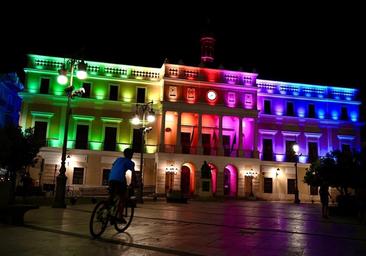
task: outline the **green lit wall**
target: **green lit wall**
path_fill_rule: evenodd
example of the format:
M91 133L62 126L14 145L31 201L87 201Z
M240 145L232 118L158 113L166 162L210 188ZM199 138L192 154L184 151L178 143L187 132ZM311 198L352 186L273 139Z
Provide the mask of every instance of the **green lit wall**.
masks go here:
M89 125L89 150L103 150L104 130L108 126L117 128L117 150L123 151L124 148L128 147L132 140L133 127L129 122L135 112L136 93L139 87L146 88L146 101L154 101L156 111L161 108L160 104L162 85L161 80L163 76L160 69L139 67L86 61L88 65L88 79L81 81L74 76L73 86L77 89L84 83L91 83L90 98L75 97L72 101L72 115L70 119L68 137L68 148L74 148L77 124ZM23 98L22 115L21 125L25 127L33 126L35 120L48 122L48 129L47 136L51 147L61 147L63 136L67 98L64 92L66 86L58 84L57 79L58 71L65 59L61 58L33 55L29 55L28 67L25 69L26 75L25 91L21 94ZM40 94L41 78L50 78L49 94ZM118 101L109 100L110 85L118 85ZM149 136L148 144L157 145L158 132L156 128ZM153 153L156 149L147 151Z

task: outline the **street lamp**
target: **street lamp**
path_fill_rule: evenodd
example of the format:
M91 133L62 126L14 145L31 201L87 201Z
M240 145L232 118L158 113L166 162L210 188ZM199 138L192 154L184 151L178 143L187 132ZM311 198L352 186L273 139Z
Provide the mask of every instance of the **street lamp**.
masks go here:
M59 71L59 75L57 81L61 84L66 84L68 81L67 72L67 66L70 70L70 78L69 85L65 89L67 100L66 114L65 123L63 143L62 149L61 164L59 174L56 179L56 193L52 207L57 208L66 208L65 198L66 186L66 182L67 178L65 174L66 172L66 168L65 164L66 160L67 142L67 138L69 125L69 121L71 113L71 99L76 96L81 96L85 92L84 88L76 89L73 84L74 73L77 65L77 69L76 76L80 79L84 79L88 76L86 72L87 64L83 60L69 59L62 67Z
M303 154L299 153L299 146L298 144L294 144L293 146L293 150L295 154L295 198L294 203L299 204L300 202L299 196L298 183L297 166L299 159L299 157Z
M250 169L250 171L247 171L245 174L246 177L250 177L250 186L251 190L249 195L250 197L254 197L253 190L253 177L257 175L257 172L253 171L253 169Z
M140 129L141 131L141 139L140 160L140 183L139 192L137 198L140 203L143 203L143 179L144 175L143 170L143 156L145 143L144 142L145 134L146 134L152 130L152 127L148 127L147 125L155 121L155 114L153 108L153 101L149 101L151 102L143 103L136 103L136 112L134 116L131 120L132 125L141 125Z

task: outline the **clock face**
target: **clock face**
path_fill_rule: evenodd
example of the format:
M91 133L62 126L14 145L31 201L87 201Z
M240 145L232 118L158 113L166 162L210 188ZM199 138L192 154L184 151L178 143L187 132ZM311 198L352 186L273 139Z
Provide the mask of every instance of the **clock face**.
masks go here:
M217 93L215 91L211 90L209 92L208 90L207 97L210 101L212 101L216 100L217 96Z

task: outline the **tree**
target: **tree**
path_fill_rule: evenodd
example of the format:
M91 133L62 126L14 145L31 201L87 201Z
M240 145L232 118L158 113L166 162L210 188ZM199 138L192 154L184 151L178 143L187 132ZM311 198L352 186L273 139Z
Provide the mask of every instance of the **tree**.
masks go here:
M339 191L341 195L349 195L349 188L356 189L362 185L364 181L365 173L363 166L364 166L364 150L360 153L353 153L349 151L341 151L337 150L326 154L326 156L322 157L316 161L312 163L310 167L305 174L304 178L304 182L312 186L319 186L325 183L331 187L335 188Z
M12 185L12 192L14 192L17 172L21 171L27 166L33 163L34 159L37 155L41 146L41 141L35 136L34 132L34 128L28 128L22 131L21 127L12 125L8 125L0 129L0 143L1 147L0 152L0 166L8 170L7 174L11 181ZM14 198L10 198L11 201Z

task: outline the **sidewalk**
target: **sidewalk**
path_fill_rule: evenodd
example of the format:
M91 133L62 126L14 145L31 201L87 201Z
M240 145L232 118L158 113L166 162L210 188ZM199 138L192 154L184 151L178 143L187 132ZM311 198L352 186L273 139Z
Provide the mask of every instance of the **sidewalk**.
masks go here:
M358 224L355 220L332 217L326 221L320 217L320 205L304 204L296 205L288 203L245 201L213 202L198 202L192 201L187 204L168 204L162 201L155 202L145 201L143 205L138 205L133 222L127 232L119 234L110 226L99 240L92 240L89 234L89 219L94 205L79 205L69 206L65 209L54 209L50 207L42 207L28 212L25 217L26 227L7 226L0 223L1 255L146 255L318 255L366 255L366 226Z

